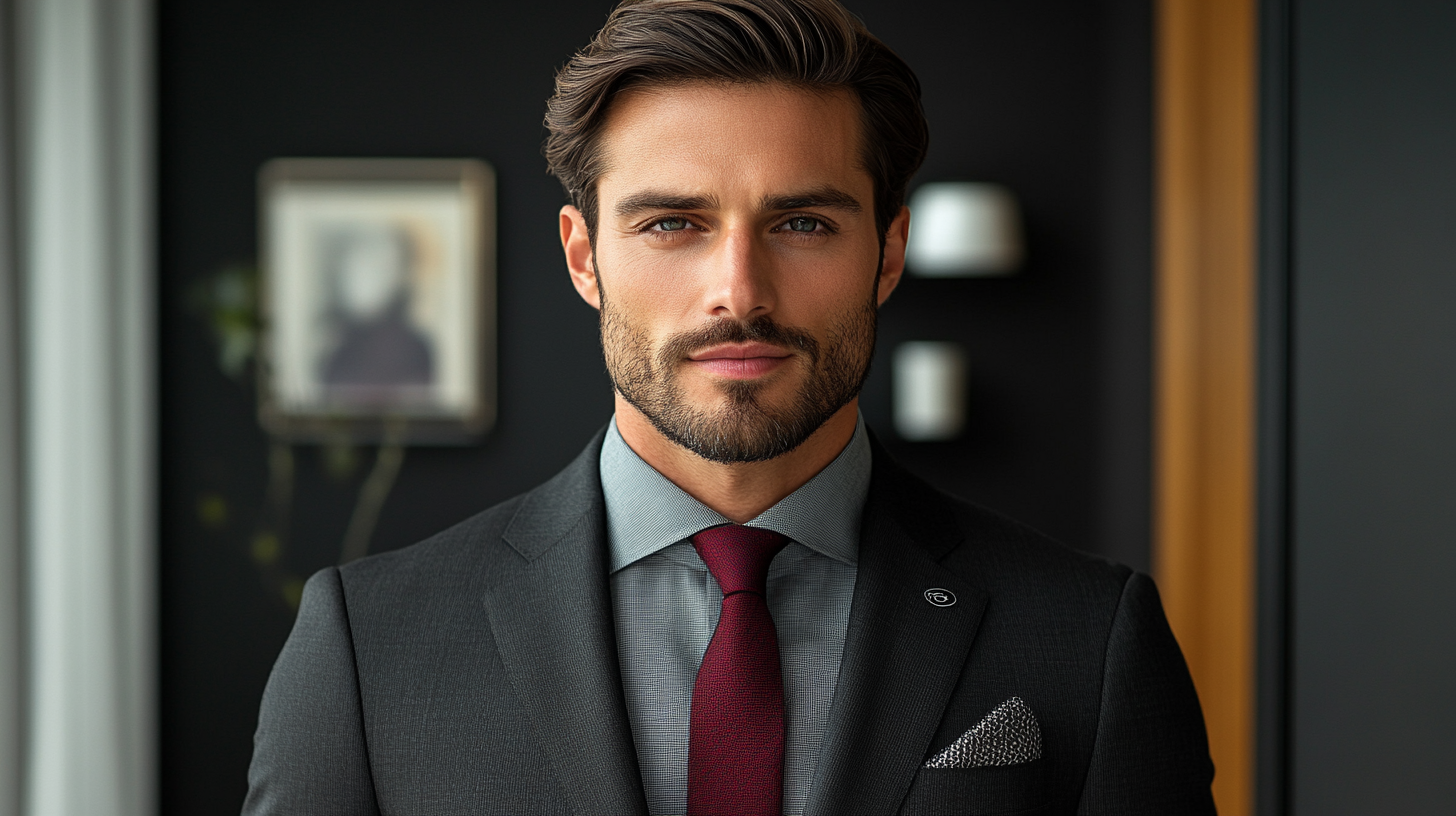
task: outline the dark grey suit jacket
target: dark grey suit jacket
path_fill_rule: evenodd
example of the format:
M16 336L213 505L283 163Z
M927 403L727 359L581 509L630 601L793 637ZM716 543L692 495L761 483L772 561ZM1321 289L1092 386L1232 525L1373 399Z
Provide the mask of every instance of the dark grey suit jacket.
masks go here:
M898 467L877 445L845 650L824 747L807 802L811 814L1212 814L1212 769L1199 703L1151 580L1128 569L1074 552L1019 524L939 492ZM244 814L625 814L646 812L617 663L609 593L604 506L598 472L601 436L554 479L415 546L322 571L309 580L295 627L275 667L263 699ZM1011 696L1028 702L1043 730L1043 757L1020 766L924 770L923 763ZM939 608L923 598L927 588L949 589L959 600Z

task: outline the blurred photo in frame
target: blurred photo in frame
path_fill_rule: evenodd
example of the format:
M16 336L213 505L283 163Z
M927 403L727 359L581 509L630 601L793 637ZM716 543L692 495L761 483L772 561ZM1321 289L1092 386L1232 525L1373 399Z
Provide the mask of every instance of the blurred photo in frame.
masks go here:
M345 438L355 442L390 441L417 444L466 444L488 432L495 416L494 175L489 165L477 160L393 159L276 159L264 165L259 176L263 321L260 418L265 429L277 438L303 442Z

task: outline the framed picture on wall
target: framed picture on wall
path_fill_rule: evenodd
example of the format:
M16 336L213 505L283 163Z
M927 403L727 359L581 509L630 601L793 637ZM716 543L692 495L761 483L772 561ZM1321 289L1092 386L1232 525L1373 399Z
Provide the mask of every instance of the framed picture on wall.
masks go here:
M488 431L495 417L494 174L489 165L475 160L352 159L276 159L260 170L262 346L260 418L267 432L294 441L337 439L438 444L467 443Z

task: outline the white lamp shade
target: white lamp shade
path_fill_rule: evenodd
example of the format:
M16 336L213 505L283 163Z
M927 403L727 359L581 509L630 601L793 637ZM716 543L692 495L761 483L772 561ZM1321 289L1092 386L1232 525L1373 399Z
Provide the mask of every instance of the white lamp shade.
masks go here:
M892 361L893 401L893 418L896 431L901 438L914 441L951 440L960 434L965 420L966 361L963 350L956 343L916 341L899 344L894 351Z
M910 198L911 225L907 248L907 267L914 275L930 277L1001 275L1013 272L1020 266L1024 252L1019 208L1012 193L1000 185L968 182L938 182L921 185Z

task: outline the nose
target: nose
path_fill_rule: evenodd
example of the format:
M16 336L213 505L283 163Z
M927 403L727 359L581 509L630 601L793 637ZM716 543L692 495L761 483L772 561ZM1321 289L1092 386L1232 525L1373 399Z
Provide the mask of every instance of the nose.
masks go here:
M746 321L772 312L776 304L771 259L752 228L737 224L725 226L715 247L707 273L705 311L715 317Z

